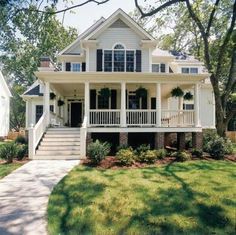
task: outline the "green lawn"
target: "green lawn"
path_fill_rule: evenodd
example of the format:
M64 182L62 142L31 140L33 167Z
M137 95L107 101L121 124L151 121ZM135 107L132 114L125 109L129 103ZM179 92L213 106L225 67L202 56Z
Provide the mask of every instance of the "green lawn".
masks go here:
M157 234L234 234L235 230L236 195L235 181L236 179L236 164L224 161L194 161L186 163L176 163L160 167L153 167L141 169L102 170L81 166L74 168L55 188L50 196L48 208L48 229L50 235L62 234Z
M19 167L23 165L23 163L13 163L9 164L0 164L0 179L11 173L13 171Z

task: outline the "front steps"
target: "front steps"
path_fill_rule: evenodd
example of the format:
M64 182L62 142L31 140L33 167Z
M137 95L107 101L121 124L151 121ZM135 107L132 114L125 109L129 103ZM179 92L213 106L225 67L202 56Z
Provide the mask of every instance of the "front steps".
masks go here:
M81 156L81 149L80 128L79 128L54 127L56 128L49 128L46 133L43 137L34 157L34 159L39 160L65 160L84 159L85 157L86 156Z

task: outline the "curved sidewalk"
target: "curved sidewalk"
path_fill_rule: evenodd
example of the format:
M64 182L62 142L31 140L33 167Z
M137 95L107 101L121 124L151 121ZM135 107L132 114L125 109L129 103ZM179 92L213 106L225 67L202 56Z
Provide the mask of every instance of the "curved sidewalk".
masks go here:
M72 160L68 161L62 160L36 160L27 163L10 174L1 180L0 181L0 235L39 235L47 235L46 226L46 214L48 199L53 188L75 165L79 164L79 160Z

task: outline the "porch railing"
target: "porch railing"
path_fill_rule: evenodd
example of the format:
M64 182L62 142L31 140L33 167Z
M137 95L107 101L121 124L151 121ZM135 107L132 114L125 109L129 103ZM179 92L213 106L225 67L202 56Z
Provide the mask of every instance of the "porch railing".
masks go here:
M164 127L183 127L194 126L194 110L162 110L161 117L161 125Z
M156 124L156 110L144 109L146 110L126 110L126 121L128 126L155 126Z
M120 110L116 109L109 109L105 110L106 109L102 110L90 110L90 116L89 118L90 122L90 126L119 126L120 124Z
M62 126L63 124L63 118L56 114L57 113L50 112L50 124L54 126Z

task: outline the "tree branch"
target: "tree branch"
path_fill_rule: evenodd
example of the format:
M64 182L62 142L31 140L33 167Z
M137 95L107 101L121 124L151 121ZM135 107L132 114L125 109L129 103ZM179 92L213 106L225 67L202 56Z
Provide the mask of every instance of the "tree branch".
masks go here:
M215 12L220 1L221 0L216 0L216 1L213 8L212 12L211 12L207 27L206 32L206 36L209 37L210 28L211 28L215 13Z
M67 11L70 10L80 7L89 3L96 3L98 5L104 4L105 3L111 0L104 0L100 1L96 0L88 0L84 2L79 4L74 5L70 7L69 7L56 11L49 12L37 9L33 9L23 8L16 10L15 14L17 14L21 11L30 12L30 11L41 13L52 14L50 15L62 13Z
M146 13L144 12L143 11L141 7L138 2L138 0L135 0L135 5L137 9L138 9L141 14L141 18L148 17L146 16L151 16L166 8L167 7L180 2L185 2L185 0L171 0L163 4L155 9L151 11Z
M236 0L234 1L233 12L231 23L229 28L226 33L226 35L220 48L218 56L218 60L216 72L216 76L219 76L221 71L222 63L221 64L221 59L223 56L225 52L226 47L228 43L233 32L235 26L236 16Z

